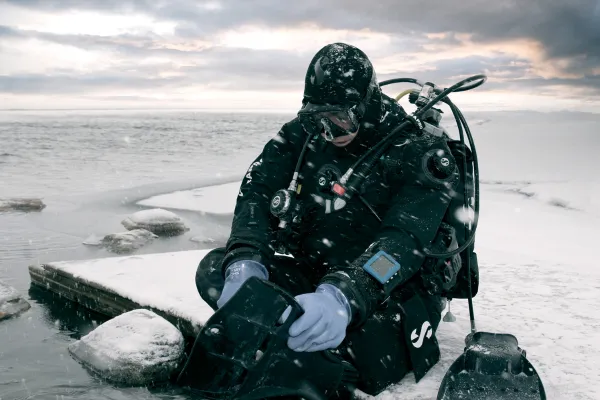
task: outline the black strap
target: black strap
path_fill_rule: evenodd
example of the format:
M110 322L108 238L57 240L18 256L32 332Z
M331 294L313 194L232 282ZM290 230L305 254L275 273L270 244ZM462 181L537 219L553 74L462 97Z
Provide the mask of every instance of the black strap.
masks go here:
M401 305L402 312L404 336L407 347L409 351L410 359L416 382L423 378L428 371L440 360L440 352L438 343L433 326L424 303L419 295L415 295Z

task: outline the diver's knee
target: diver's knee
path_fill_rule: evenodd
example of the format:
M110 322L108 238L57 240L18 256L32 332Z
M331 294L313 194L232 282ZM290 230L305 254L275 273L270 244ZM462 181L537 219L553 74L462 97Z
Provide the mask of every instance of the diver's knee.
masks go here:
M216 301L219 297L224 284L224 278L222 272L222 261L225 254L225 248L217 248L212 250L200 261L196 271L195 281L197 289L200 295L211 307L216 308Z
M215 248L207 253L200 261L197 268L196 273L196 278L204 276L217 274L221 275L222 266L222 262L225 255L225 248Z

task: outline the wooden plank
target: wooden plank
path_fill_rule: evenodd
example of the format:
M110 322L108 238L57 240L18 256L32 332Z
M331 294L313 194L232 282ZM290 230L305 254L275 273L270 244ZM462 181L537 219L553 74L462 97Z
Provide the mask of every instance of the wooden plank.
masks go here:
M139 256L113 257L104 259L51 263L28 266L32 284L38 287L55 293L86 308L111 318L135 309L143 308L152 310L178 327L186 337L196 337L204 321L210 317L212 310L196 293L194 280L195 266L209 250L152 254Z
M201 326L195 325L190 321L168 313L154 307L144 306L122 296L110 289L94 283L81 281L48 264L43 264L39 266L30 266L30 274L32 284L51 291L63 297L95 312L112 318L129 311L142 308L149 309L166 319L178 328L185 337L196 337Z

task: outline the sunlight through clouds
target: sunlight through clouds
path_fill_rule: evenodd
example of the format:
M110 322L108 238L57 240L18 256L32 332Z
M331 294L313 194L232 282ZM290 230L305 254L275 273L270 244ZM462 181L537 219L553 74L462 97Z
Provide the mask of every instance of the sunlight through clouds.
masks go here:
M314 53L325 44L339 41L353 44L366 52L374 64L379 80L408 76L447 85L467 75L487 73L489 82L466 100L465 107L526 108L539 104L556 109L577 109L577 101L600 112L600 4L595 0L575 0L570 4L532 0L531 7L507 5L479 8L477 0L464 0L464 4L437 4L435 13L426 12L428 0L418 6L407 3L401 9L391 0L370 4L352 0L309 0L289 8L276 0L263 0L258 7L241 0L152 2L132 0L84 0L77 2L62 0L5 0L0 6L0 108L44 106L51 95L53 107L93 106L95 98L98 107L275 107L294 109L298 107L306 68Z
M271 29L264 27L246 26L216 34L215 42L222 46L247 48L259 50L274 49L302 52L312 52L318 50L325 43L340 42L349 42L360 48L383 49L391 43L391 35L364 30L358 31L325 29L313 24L303 24L297 27L282 29Z

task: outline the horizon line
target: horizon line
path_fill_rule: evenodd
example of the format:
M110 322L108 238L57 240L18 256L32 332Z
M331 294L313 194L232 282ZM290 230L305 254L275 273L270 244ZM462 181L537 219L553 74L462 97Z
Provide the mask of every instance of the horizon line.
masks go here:
M158 111L162 110L167 111L195 111L225 113L234 113L238 112L247 113L290 113L295 114L299 110L285 109L278 109L266 108L262 109L246 108L235 108L231 109L217 108L185 107L148 107L144 108L130 107L112 107L108 108L0 108L0 112L16 112L39 111ZM570 113L600 114L600 110L588 110L584 111L580 110L563 109L557 110L535 110L524 108L513 108L499 109L469 109L464 111L471 112L525 112L548 113L557 113L555 112Z

